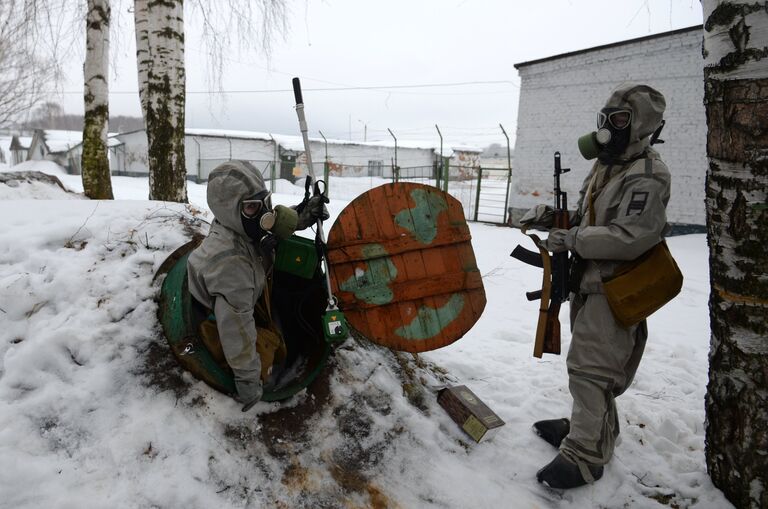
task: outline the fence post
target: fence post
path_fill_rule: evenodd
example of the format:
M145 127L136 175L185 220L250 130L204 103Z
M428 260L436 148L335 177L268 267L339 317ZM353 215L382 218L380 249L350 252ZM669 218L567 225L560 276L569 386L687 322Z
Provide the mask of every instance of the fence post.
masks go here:
M270 184L270 189L273 193L274 192L276 177L276 164L273 160L270 163L271 168L270 173L270 180L271 180Z
M478 221L479 209L480 195L481 189L482 171L482 167L478 167L478 174L475 205L474 218L475 223Z
M511 161L511 156L510 143L509 138L501 122L499 125L506 139L507 149L508 172L507 183L505 194L505 203L503 213L503 224L507 224L508 205L509 199L511 179L512 170Z
M512 172L511 167L508 170L507 181L505 193L505 201L503 215L503 224L507 226L508 214L508 208L511 180L511 176Z
M443 183L443 191L447 193L448 191L448 184L450 172L450 164L448 158L444 158L443 161L444 174Z

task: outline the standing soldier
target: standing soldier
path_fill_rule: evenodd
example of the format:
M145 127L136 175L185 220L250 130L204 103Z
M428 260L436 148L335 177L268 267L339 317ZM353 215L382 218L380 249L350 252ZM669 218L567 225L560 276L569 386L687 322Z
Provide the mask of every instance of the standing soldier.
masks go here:
M616 322L606 299L603 283L621 264L635 259L662 241L668 228L665 209L670 196L670 175L658 152L650 147L657 139L662 127L665 99L661 93L647 85L622 84L613 91L597 119L597 131L579 139L579 148L586 159L598 159L583 183L577 210L571 214L575 226L569 229L553 229L543 244L551 252L573 251L575 261L572 274L570 314L572 337L567 359L570 392L573 399L572 417L541 421L534 424L535 431L546 441L559 448L559 454L537 473L537 480L553 488L565 489L581 486L602 478L604 465L611 459L620 427L614 399L623 393L632 381L641 358L648 334L645 320L626 328ZM551 227L551 208L539 204L520 219L523 224L547 228Z

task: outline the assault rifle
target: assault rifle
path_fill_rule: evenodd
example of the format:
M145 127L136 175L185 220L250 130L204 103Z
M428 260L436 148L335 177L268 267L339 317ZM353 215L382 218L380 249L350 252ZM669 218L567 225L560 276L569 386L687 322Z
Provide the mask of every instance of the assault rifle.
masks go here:
M526 296L529 301L540 299L541 302L533 356L541 359L543 353L561 354L561 344L559 314L561 303L568 299L569 287L569 257L567 251L550 255L548 251L542 247L540 238L534 234L528 234L525 227L521 230L532 239L540 252L535 252L518 245L511 254L512 257L529 264L543 269L542 289L531 292L526 292ZM570 227L567 206L567 193L562 191L560 187L560 174L570 171L570 168L561 168L561 152L554 152L554 215L553 228L566 229Z

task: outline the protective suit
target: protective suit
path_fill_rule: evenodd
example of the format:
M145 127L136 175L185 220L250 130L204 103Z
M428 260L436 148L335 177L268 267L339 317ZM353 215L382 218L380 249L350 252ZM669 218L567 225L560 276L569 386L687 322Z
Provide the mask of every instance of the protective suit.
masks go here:
M611 276L620 264L635 259L661 241L668 229L665 209L670 197L670 174L658 153L649 146L651 135L660 130L665 101L661 93L646 85L624 84L613 90L602 112L629 111L627 131L622 133L624 145L613 151L602 149L597 161L583 183L576 213L571 215L577 225L567 230L553 230L546 242L548 249L554 252L570 250L580 259L574 274L577 286L572 288L570 311L572 338L567 358L569 386L573 401L570 429L566 428L554 443L560 443L560 455L537 474L539 481L560 488L574 487L602 476L602 466L611 459L619 429L615 400L632 382L643 352L647 336L646 321L625 329L615 321L603 292L603 279Z
M261 173L247 161L229 161L218 166L210 174L207 189L208 204L215 217L208 235L189 257L187 266L189 291L198 302L215 313L218 333L225 359L233 371L238 400L245 404L244 411L259 400L262 394L261 363L256 347L257 329L254 317L254 309L264 289L273 264L275 246L278 239L271 232L279 230L282 236L289 236L295 228L302 229L312 224L320 217L329 217L322 203L328 200L323 196L315 196L301 204L301 212L277 205L274 212ZM255 211L252 218L246 213L247 209ZM286 228L286 219L292 215L292 221ZM275 217L282 218L275 224Z

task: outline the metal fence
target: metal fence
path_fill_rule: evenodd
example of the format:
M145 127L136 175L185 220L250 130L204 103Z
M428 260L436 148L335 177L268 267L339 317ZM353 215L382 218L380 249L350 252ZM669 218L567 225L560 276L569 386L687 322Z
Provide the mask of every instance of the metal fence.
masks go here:
M313 164L314 175L325 182L329 198L334 199L351 200L374 187L391 182L413 182L437 187L446 191L461 202L466 220L506 224L511 176L511 170L507 168L491 168L456 166L447 166L441 169L438 165L407 167L358 165L336 165L321 162ZM306 164L289 160L280 162L251 160L252 164L260 171L268 188L273 192L303 193L304 178L308 173ZM197 181L206 180L212 170L228 159L199 159L200 173L204 178ZM284 186L280 181L292 184L294 188Z

